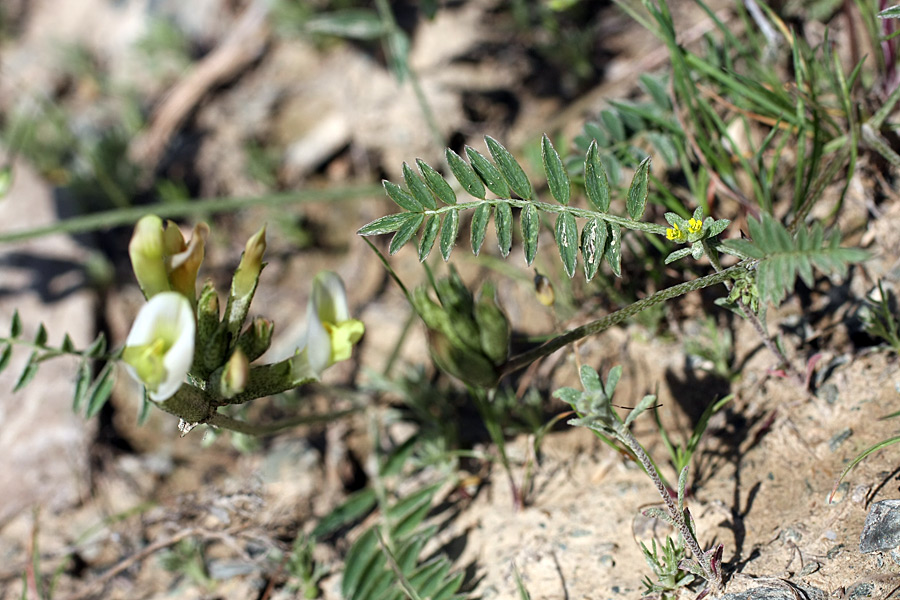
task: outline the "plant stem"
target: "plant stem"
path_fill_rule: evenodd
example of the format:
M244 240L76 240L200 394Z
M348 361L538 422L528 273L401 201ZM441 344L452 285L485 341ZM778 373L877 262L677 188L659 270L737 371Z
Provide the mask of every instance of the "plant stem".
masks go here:
M503 377L527 366L535 361L548 355L569 344L588 336L596 334L620 323L646 309L684 294L724 282L748 270L748 263L742 262L733 266L704 277L667 288L593 322L573 329L554 338L532 350L511 358L501 369Z
M80 216L45 226L0 234L0 243L16 242L58 233L74 234L126 225L131 225L145 215L154 214L164 218L173 218L206 215L224 212L231 212L255 206L275 207L316 202L331 202L354 199L359 197L380 195L384 192L380 186L365 185L336 189L313 190L249 197L214 198L193 200L178 204L162 203L118 209Z
M671 495L665 486L652 462L640 444L627 428L622 425L616 428L617 437L626 444L640 462L651 479L663 499L669 514L694 557L703 570L707 580L717 594L723 590L723 586L720 574L711 568L709 557L703 551L684 519L684 515L678 509Z
M282 420L268 424L258 424L248 423L217 412L210 417L206 424L239 433L256 436L273 434L288 428L304 425L326 422L330 422L359 411L358 407L346 410L323 414L305 415Z

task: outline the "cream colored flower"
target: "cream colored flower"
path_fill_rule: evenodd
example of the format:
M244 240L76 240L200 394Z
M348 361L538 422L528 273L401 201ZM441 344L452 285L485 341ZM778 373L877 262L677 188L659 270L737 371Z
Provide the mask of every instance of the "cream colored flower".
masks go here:
M350 318L345 288L339 276L333 272L325 271L317 275L313 281L313 290L309 301L307 315L307 332L303 350L306 355L309 366L314 373L319 374L334 363L350 358L353 346L361 337L364 332L364 326L361 321Z
M165 291L156 294L142 307L128 336L122 358L130 374L146 387L151 400L160 401L168 399L177 392L193 362L196 330L195 317L190 303L185 296L177 292Z

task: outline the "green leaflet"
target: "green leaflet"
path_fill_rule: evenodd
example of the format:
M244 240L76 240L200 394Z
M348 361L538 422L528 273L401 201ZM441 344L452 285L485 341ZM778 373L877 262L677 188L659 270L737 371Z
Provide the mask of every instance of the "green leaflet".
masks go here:
M611 232L609 246L606 252L607 261L612 271L617 277L621 277L621 228L617 225L611 223L609 227Z
M581 240L581 249L584 262L584 268L586 280L589 281L594 277L599 267L605 252L608 235L608 227L606 223L599 219L595 218L588 221L583 228Z
M567 274L571 279L574 275L577 257L578 243L578 239L577 226L574 217L568 213L560 213L557 219L555 229L555 238L563 264Z
M452 150L448 148L445 153L446 158L450 167L451 171L460 184L467 193L475 198L484 199L486 194L484 185L475 172L461 157Z
M417 203L430 210L435 210L437 206L434 198L426 184L421 180L405 161L402 165L402 171L405 183Z
M500 250L503 257L507 257L510 251L512 242L512 215L511 208L508 202L500 202L496 204L495 224Z
M510 194L509 188L500 171L483 155L471 147L467 146L465 150L473 168L488 189L501 198L508 198Z
M457 199L454 191L444 178L436 170L420 159L416 160L418 169L426 184L434 195L445 204L449 205L453 205L457 203Z
M600 159L598 146L596 141L592 141L590 146L586 155L584 168L585 176L585 186L588 199L595 209L603 213L608 212L610 204L610 190L609 183L606 171Z
M548 184L551 194L561 205L568 205L570 198L571 188L568 174L559 155L553 146L549 138L544 134L541 145L543 165L547 176Z
M492 208L490 204L484 203L475 210L472 220L471 229L471 243L473 252L477 257L483 243Z
M389 197L399 206L405 210L412 212L422 212L423 206L414 198L397 185L387 180L383 180L383 185Z
M529 267L532 263L537 252L539 233L539 218L536 210L533 205L528 205L521 211L520 216L524 250L526 263Z
M418 251L419 261L424 262L430 253L433 246L436 240L441 223L438 215L430 215L427 220L419 244Z
M490 153L497 165L503 177L513 192L521 198L526 200L531 199L533 192L531 184L522 168L513 156L505 147L492 137L486 135L485 140Z
M442 256L445 261L449 260L450 255L457 239L459 227L459 210L451 210L445 215L441 231L440 247Z
M405 219L401 226L394 235L389 246L389 253L392 255L399 251L415 234L424 220L424 214L420 213L406 213L402 215Z
M650 158L648 155L639 165L636 171L628 192L626 204L628 213L633 220L638 220L643 216L649 191L649 176Z

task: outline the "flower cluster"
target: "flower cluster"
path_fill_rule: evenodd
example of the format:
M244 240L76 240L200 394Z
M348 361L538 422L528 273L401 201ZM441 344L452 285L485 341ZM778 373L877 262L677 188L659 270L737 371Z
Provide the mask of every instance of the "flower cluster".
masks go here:
M219 298L210 280L206 282L198 298L196 292L196 282L210 228L204 223L195 226L191 240L185 240L176 224L149 215L138 222L128 249L135 275L148 302L141 309L128 336L122 358L130 374L145 386L149 398L162 408L179 416L186 422L198 422L210 417L218 406L246 401L287 390L319 378L323 370L335 363L350 358L353 346L359 341L364 331L363 323L350 317L345 288L339 276L331 272L320 273L314 278L307 313L308 328L304 343L291 357L273 364L254 366L249 364L268 350L274 329L271 321L257 316L245 330L244 324L264 266L262 260L266 245L264 227L249 239L234 275L224 314L220 319Z
M677 250L671 253L666 260L666 265L690 254L696 259L702 258L704 252L703 245L703 240L708 240L718 235L727 228L730 223L726 218L717 220L710 217L703 218L703 209L698 206L690 219L685 219L675 213L669 212L664 215L671 227L666 229L666 238L671 241L690 244L690 247Z

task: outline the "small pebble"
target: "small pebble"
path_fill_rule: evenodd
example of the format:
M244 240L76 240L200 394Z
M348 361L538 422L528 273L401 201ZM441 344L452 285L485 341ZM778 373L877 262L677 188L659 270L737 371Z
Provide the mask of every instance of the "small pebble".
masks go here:
M835 558L842 552L844 548L844 544L839 544L829 549L826 555L827 559L831 560Z
M899 552L896 548L892 550L891 551L890 556L892 560L893 560L895 564L900 565L900 550Z
M868 512L860 538L860 552L865 553L890 550L900 545L900 500L883 500L873 504Z
M612 556L607 554L600 557L599 561L601 566L608 567L615 567L615 561Z
M837 536L837 534L832 530L826 530L824 534L824 537L829 540L832 541L836 540Z
M874 584L867 582L863 582L851 587L848 591L849 593L848 600L858 600L864 598L870 598L874 589Z
M832 383L829 383L822 386L819 391L819 395L825 399L829 404L835 404L838 399L838 389L836 385Z
M842 443L851 436L853 432L851 428L848 427L834 435L829 442L829 449L834 453Z

